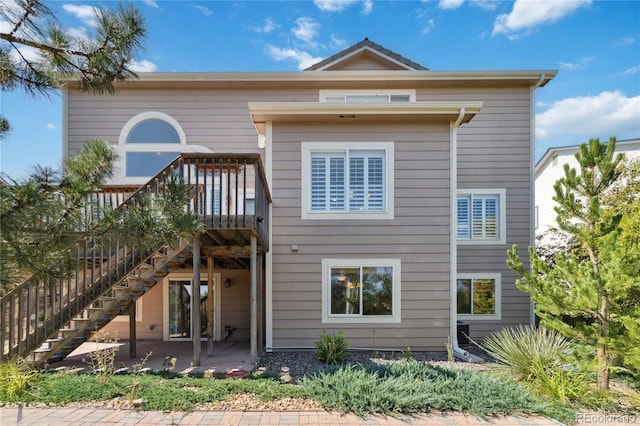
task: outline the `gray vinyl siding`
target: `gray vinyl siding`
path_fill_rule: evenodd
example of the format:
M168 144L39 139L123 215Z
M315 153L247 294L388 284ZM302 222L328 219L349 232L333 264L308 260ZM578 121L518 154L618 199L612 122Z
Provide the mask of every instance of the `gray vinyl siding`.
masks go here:
M68 154L72 155L78 151L87 140L98 138L103 139L114 145L118 144L121 130L130 119L143 112L156 111L165 113L178 121L186 135L187 144L201 145L217 152L250 153L259 151L257 144L257 133L249 115L247 103L251 101L318 101L318 90L291 91L287 92L268 90L167 90L122 90L111 96L95 96L75 92L69 94L67 110L68 120Z
M481 112L468 124L461 126L458 135L458 189L506 189L506 244L490 245L458 245L458 273L501 273L501 321L479 320L469 320L471 338L480 339L501 327L519 324L530 324L530 303L528 295L520 291L514 284L518 276L506 266L506 250L516 243L524 254L531 242L531 165L530 92L528 87L508 88L487 88L477 93L484 102ZM471 95L466 91L465 96Z
M273 238L272 305L273 347L312 347L321 329L344 331L352 346L382 348L443 350L449 333L450 315L450 135L448 122L425 124L336 124L300 123L274 123L272 149ZM500 326L529 322L529 298L514 286L516 275L505 266L506 250L515 242L523 252L530 242L530 137L530 93L528 87L448 88L419 82L416 95L418 101L483 101L481 112L469 123L461 126L458 132L458 189L505 188L507 205L507 244L479 246L457 245L458 273L498 272L502 275L502 319L498 321L470 321L471 337L480 338ZM257 134L248 112L247 103L263 101L318 101L318 88L280 90L255 88L194 90L174 89L122 90L111 96L95 96L73 92L68 95L67 110L68 126L67 155L75 154L88 139L100 138L117 145L121 130L134 115L150 111L164 112L177 120L186 134L187 143L204 146L216 152L261 152L257 145ZM327 141L394 142L395 163L394 220L301 220L301 145L302 141L311 142ZM397 324L321 324L321 263L323 258L400 258L402 267L402 322ZM237 298L237 317L223 307L222 323L245 328L241 315L248 321L246 301ZM291 251L291 244L298 244L298 252ZM233 337L244 338L244 330Z
M272 241L273 263L273 347L311 347L322 328L332 331L342 330L353 347L441 349L449 332L449 192L449 123L434 125L381 125L373 123L344 125L309 123L275 123L273 131L273 236ZM307 142L358 141L366 148L367 142L394 142L395 168L395 218L391 220L301 220L301 143ZM398 324L322 324L322 295L321 263L323 258L400 258L402 274L402 322ZM298 244L298 252L291 252L291 244Z

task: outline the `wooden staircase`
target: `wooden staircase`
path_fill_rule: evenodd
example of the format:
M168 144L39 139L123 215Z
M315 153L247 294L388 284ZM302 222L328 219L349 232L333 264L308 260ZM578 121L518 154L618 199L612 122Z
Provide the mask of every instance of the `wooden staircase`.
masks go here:
M62 359L118 315L128 312L129 306L159 282L174 269L192 256L190 239L167 241L150 248L117 234L108 239L91 236L90 228L105 217L103 209L119 209L124 214L135 213L136 206L162 197L178 185L187 188L188 195L184 210L193 214L209 235L208 242L222 246L230 244L234 239L225 236L255 235L263 250L268 250L269 208L271 199L259 154L182 154L148 182L133 193L120 190L94 195L89 210L90 214L83 236L65 255L60 262L68 262L77 268L73 274L43 279L30 278L0 298L0 363L18 356L35 364L58 361Z
M165 246L143 261L133 270L120 279L116 279L107 291L99 296L84 309L71 319L69 323L43 342L41 346L33 351L29 361L36 365L40 365L46 362L52 363L63 359L118 315L126 313L129 306L159 282L176 267L191 256L190 243L184 240L176 247L172 248Z

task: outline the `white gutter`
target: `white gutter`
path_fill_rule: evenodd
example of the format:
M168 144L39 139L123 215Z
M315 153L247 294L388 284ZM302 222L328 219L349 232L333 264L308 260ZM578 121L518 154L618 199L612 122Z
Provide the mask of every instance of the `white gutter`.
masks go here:
M459 359L470 362L480 363L486 361L482 358L474 355L459 347L457 336L457 216L456 211L457 189L457 130L461 123L465 114L465 107L460 109L458 119L450 124L450 198L451 202L450 213L450 302L450 339L454 356Z
M535 247L535 181L536 177L535 164L535 146L536 142L535 135L535 91L545 82L546 74L541 74L537 83L530 88L530 170L530 197L531 201L530 208L530 240L529 245ZM535 326L535 305L532 298L530 296L530 325Z
M265 256L265 351L270 353L273 349L273 279L272 275L273 271L273 252L272 248L273 244L273 206L271 202L269 206L269 236L269 241L270 247ZM264 138L265 150L264 154L265 172L268 186L273 195L273 183L272 179L273 171L273 127L271 122L266 123Z

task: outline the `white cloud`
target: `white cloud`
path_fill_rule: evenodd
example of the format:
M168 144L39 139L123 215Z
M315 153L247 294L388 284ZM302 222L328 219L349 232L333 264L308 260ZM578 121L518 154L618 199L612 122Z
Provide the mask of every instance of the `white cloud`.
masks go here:
M620 91L609 92L605 91L595 96L589 96L569 98L558 101L553 104L544 112L536 115L536 138L541 139L569 136L576 140L584 140L595 137L605 138L627 134L640 134L640 96L632 97L627 97Z
M636 66L627 69L623 71L623 75L631 75L636 74L640 72L640 66Z
M423 34L427 34L431 32L435 25L435 23L434 19L428 19L424 24L422 27L421 32Z
M137 60L132 60L129 64L129 66L133 72L153 72L157 70L157 65L154 63L150 61L146 60L136 61Z
M62 6L64 10L79 19L87 25L94 27L97 25L97 16L98 10L95 6L86 5L66 4Z
M519 33L530 31L535 27L541 25L555 22L570 14L579 8L587 6L591 4L592 0L576 0L566 1L552 0L548 1L530 0L515 0L511 13L507 14L502 14L497 17L494 24L493 34L506 34L515 39Z
M267 52L274 60L279 61L288 59L292 59L298 63L298 69L302 70L320 61L324 58L316 57L312 57L308 52L301 51L294 49L282 49L271 45L267 45Z
M584 57L586 58L582 58L579 62L574 63L562 62L558 63L558 66L562 69L571 71L575 70L579 70L585 68L588 64L594 60L594 58L592 57Z
M635 44L636 38L635 36L626 36L628 37L623 37L618 40L613 45L617 47L622 46L626 46Z
M361 13L364 15L368 15L372 12L374 4L372 0L363 0L362 3L362 9Z
M5 33L9 33L11 30L12 26L9 22L2 20L0 20L0 32Z
M53 130L57 129L57 126L53 123L47 123L46 126L47 129Z
M471 0L471 4L485 10L495 10L499 3L499 2L492 0Z
M296 20L296 27L291 30L291 31L295 37L307 43L312 44L314 43L314 39L317 37L320 24L315 21L309 17L301 17Z
M266 17L264 23L262 26L254 27L254 31L258 33L261 33L268 34L275 30L275 29L279 27L273 20L272 18Z
M346 47L347 47L347 40L338 38L335 34L331 34L331 47L336 49L340 49L340 50Z
M360 0L314 0L314 4L315 4L317 8L324 12L337 12L341 11L358 2Z
M213 14L213 11L205 6L199 5L193 5L193 7L203 13L204 15L209 16Z
M152 0L143 0L144 3L153 8L159 8L159 6L156 1Z
M41 61L42 58L40 50L29 46L21 46L17 49L12 49L9 54L12 59L19 62L23 60L23 58L27 61L36 63Z
M441 9L450 9L450 10L459 8L462 4L463 4L464 0L440 0L438 6Z

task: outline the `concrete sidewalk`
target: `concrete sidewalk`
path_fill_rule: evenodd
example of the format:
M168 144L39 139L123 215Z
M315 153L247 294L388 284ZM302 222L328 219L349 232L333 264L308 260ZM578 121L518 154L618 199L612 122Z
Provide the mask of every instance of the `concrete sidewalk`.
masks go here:
M0 425L5 426L15 425L46 426L62 425L67 426L96 425L232 425L270 425L275 426L292 425L436 425L457 426L484 425L517 426L521 425L556 426L561 424L553 420L537 416L502 416L485 419L462 413L453 413L449 414L437 413L413 415L400 415L396 417L373 415L362 417L352 414L344 414L328 411L199 411L188 412L136 411L123 409L79 408L0 407Z

